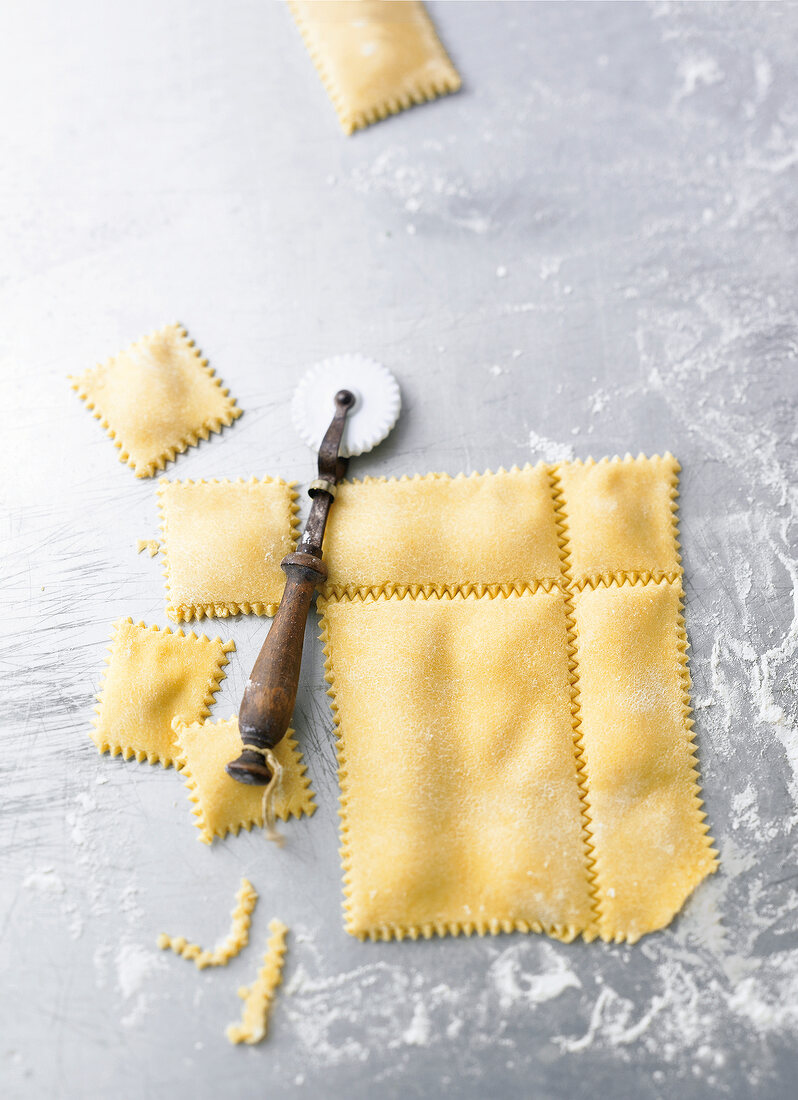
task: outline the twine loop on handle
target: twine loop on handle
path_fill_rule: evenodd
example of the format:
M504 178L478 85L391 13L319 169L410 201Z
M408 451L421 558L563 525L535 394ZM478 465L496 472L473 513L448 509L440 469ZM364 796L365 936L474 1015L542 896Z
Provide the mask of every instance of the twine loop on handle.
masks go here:
M265 748L252 744L244 743L243 748L257 753L263 758L271 773L271 778L264 788L262 800L262 813L267 839L282 847L285 838L275 827L276 818L274 805L276 794L281 785L283 769L279 761L271 748Z

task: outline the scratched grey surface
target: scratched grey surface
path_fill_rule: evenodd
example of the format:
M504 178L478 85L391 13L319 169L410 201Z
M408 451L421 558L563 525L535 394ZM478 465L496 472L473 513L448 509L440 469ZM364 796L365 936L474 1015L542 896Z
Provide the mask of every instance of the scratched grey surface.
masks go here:
M258 2L18 3L0 13L0 349L3 383L2 916L2 1095L18 1097L304 1096L614 1097L793 1096L798 1065L798 932L796 928L796 462L797 6L773 5L434 4L434 15L465 80L464 92L344 139L284 7ZM166 626L160 565L133 550L155 530L154 483L135 480L64 380L171 318L185 322L246 412L233 428L181 458L167 473L186 478L274 473L308 482L313 462L289 426L288 403L299 372L320 357L354 348L383 360L401 380L405 413L390 440L352 473L454 472L548 458L671 449L683 462L682 525L698 734L707 805L724 866L668 930L633 947L549 943L535 937L361 946L342 932L333 749L315 629L309 629L296 723L320 806L314 819L293 825L282 853L249 834L207 850L198 840L175 772L98 757L86 734L111 620L122 614ZM221 1033L239 1011L235 990L253 974L269 918L277 914L293 928L285 980L268 1041L255 1049L231 1049ZM210 944L226 931L233 893L245 873L261 893L250 947L224 971L203 972L153 949L162 929ZM260 619L209 624L238 645L214 714L232 712L267 625Z

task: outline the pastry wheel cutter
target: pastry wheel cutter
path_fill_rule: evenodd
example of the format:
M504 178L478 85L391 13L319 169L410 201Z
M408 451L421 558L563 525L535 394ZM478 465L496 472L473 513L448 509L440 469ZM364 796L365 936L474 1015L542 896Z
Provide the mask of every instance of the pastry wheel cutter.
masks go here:
M341 355L317 364L301 380L292 399L292 421L303 441L318 451L318 476L307 489L313 503L297 549L280 562L287 579L280 604L245 689L239 713L239 728L243 745L241 755L225 767L228 774L240 783L266 787L270 792L280 780L280 765L272 751L288 730L296 699L306 622L315 588L327 578L327 569L322 559L323 536L338 483L345 475L349 457L368 452L388 435L399 416L401 401L398 383L385 367L360 355ZM269 812L265 812L267 827L271 825Z

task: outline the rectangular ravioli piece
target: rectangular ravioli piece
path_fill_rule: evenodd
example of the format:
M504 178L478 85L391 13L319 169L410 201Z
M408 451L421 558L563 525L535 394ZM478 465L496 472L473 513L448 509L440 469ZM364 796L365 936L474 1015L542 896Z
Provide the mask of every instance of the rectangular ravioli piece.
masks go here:
M599 932L603 939L632 942L669 922L698 883L717 866L702 808L690 715L685 633L681 616L681 581L588 585L575 596L581 702L581 735L589 797L600 919Z
M167 585L167 615L176 622L207 616L224 617L240 613L275 614L286 582L279 562L294 549L297 521L297 494L289 483L268 477L258 480L253 477L249 481L216 479L201 482L160 480L158 491Z
M199 721L209 714L229 660L227 654L236 649L233 642L223 643L218 637L214 639L146 626L127 617L114 623L111 646L91 737L100 751L168 767L174 763L177 749L172 726L174 717L181 716L188 721Z
M676 506L679 464L671 454L649 457L641 456L564 463L554 468L555 483L564 498L568 524L568 544L572 580L577 589L587 582L618 575L628 575L674 579L680 572L679 544L677 539Z
M547 586L560 578L561 560L548 467L541 464L508 471L453 477L437 474L392 480L376 479L341 484L331 513L324 549L329 574L325 594L406 590L415 586L442 593L491 586L520 587L542 583Z
M387 939L462 932L543 931L568 941L593 923L572 726L566 612L561 590L540 590L522 595L332 599L321 601L329 678L338 721L347 930L360 938Z
M442 46L423 4L412 0L289 0L289 5L309 53L335 109L344 132L348 135L389 115L459 89L460 77Z

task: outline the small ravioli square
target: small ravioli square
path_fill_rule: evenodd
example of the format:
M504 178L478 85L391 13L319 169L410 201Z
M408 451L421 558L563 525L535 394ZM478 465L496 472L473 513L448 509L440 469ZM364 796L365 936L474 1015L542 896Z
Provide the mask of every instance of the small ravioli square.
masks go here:
M503 586L507 588L560 580L561 556L549 468L540 465L452 477L443 474L347 482L339 486L325 538L324 553L328 568L327 595L381 590L432 589L439 593Z
M559 588L520 595L367 597L321 600L331 695L338 725L346 927L356 937L377 940L462 932L543 931L566 941L592 926L593 919L571 706L571 655L565 599Z
M158 490L167 591L167 615L176 622L211 616L222 617L240 613L275 614L286 582L279 562L294 549L298 519L297 494L289 483L268 477L261 480L253 478L248 481L215 480L198 482L161 480Z
M171 723L177 715L191 720L199 720L208 715L228 663L227 654L235 649L234 643L190 634L136 624L129 618L115 621L107 666L91 737L100 751L168 766L174 763L177 745Z
M690 680L687 662L687 640L682 618L683 590L680 579L631 583L627 580L588 586L574 596L579 655L580 729L589 799L600 920L598 929L603 940L630 941L668 924L697 884L716 868L717 860L702 807L689 701Z
M182 327L176 324L170 324L138 341L106 362L88 370L73 380L72 387L106 429L120 451L120 460L133 468L137 477L151 476L188 447L231 424L241 411Z
M555 468L555 478L561 493L569 547L572 579L575 584L619 573L628 573L675 577L680 570L679 544L677 539L676 506L679 464L671 454L649 458L644 456L594 460L561 464Z
M174 723L179 746L178 766L189 790L202 841L209 845L215 836L222 838L231 832L237 835L241 828L249 830L254 826L263 827L263 788L240 783L227 776L225 766L240 755L242 746L237 719L233 717L226 720L185 723L178 719ZM285 822L290 816L312 815L316 807L303 759L291 729L273 751L283 768L281 783L275 794L275 815Z
M289 5L309 53L336 111L343 130L347 134L409 107L458 90L461 85L460 77L442 46L423 4L411 0L289 0Z

